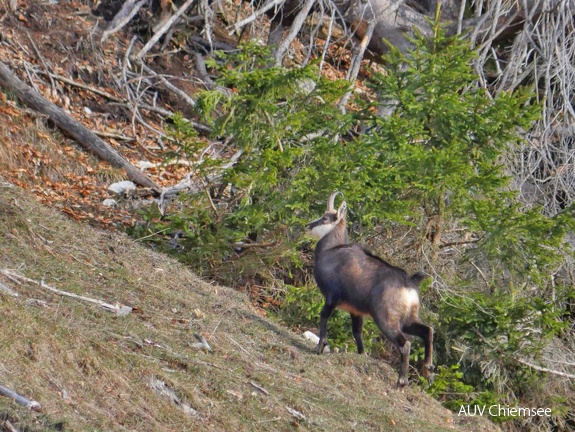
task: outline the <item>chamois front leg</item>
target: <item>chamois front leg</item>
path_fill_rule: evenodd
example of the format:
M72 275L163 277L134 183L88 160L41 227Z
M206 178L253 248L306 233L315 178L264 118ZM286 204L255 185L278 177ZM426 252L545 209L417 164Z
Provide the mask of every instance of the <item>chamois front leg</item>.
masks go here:
M320 332L318 345L316 346L315 350L317 354L322 354L328 345L327 338L327 323L330 316L335 308L335 304L329 303L326 301L320 313Z
M357 345L358 354L364 354L364 347L362 339L363 317L358 315L350 314L351 318L352 326L352 333Z

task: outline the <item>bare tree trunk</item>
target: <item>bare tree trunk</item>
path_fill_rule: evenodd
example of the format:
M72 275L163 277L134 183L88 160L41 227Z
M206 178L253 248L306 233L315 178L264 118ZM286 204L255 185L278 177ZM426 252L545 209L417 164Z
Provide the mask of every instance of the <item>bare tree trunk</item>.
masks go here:
M125 170L129 179L142 186L150 188L156 192L159 192L159 187L146 175L121 156L115 149L99 138L82 124L67 114L60 108L46 99L19 79L4 63L0 62L0 86L6 90L13 93L24 103L28 106L44 114L66 133L79 143L83 147L97 156L114 166Z
M354 85L360 70L362 61L368 45L373 35L376 24L376 20L374 18L369 24L360 44L353 50L357 51L353 54L351 64L347 74L346 78L351 84L350 90L344 95L338 105L343 112L345 112L345 108L350 97L353 92Z
M161 26L150 40L146 44L136 56L136 60L141 60L146 54L159 40L174 24L178 19L196 0L188 0Z
M281 65L284 56L288 49L290 44L296 37L315 2L315 0L307 0L297 15L292 25L288 34L281 44L277 48L275 55L276 64Z

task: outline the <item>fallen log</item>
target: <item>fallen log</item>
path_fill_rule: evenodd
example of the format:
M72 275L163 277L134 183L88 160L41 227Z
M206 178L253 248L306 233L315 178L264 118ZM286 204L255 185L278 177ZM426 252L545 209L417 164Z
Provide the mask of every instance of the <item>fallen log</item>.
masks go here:
M67 114L55 104L49 101L18 78L4 63L0 62L0 87L15 94L23 103L45 115L65 133L70 136L83 147L98 157L114 166L125 170L129 179L142 186L147 187L158 193L160 189L155 182L129 162L117 151L93 133L82 124Z
M24 406L29 409L34 410L41 410L41 405L36 401L28 399L9 389L5 387L0 385L0 395L7 397L12 399L19 404Z

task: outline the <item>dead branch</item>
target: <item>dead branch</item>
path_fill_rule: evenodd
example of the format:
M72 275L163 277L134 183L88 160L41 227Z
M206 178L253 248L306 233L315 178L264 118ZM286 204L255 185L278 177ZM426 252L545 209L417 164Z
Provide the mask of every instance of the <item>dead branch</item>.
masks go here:
M320 62L319 67L320 71L323 70L323 66L328 50L328 48L330 44L333 31L333 25L335 20L336 8L333 8L329 22L328 31L327 35L325 39L324 47L322 53Z
M171 27L178 19L196 0L187 0L176 12L171 18L167 20L164 24L154 35L146 44L136 56L137 61L141 61L146 54L159 40Z
M18 285L22 285L22 282L18 279L14 277L13 277L9 274L5 274L6 277L13 282ZM21 208L18 205L16 206L19 208ZM14 238L16 238L15 236Z
M119 102L123 102L123 99L117 97L109 93L87 85L82 83L77 82L73 80L60 75L54 74L47 72L39 71L40 74L47 75L51 78L55 79L69 85L83 89L91 92L95 94L103 97L112 101ZM117 139L123 141L135 141L136 138L123 135L106 132L96 131L91 131L95 134L100 137Z
M265 13L269 10L277 6L281 6L286 0L275 0L268 2L261 8L256 10L253 14L241 21L233 25L233 29L229 33L230 36L237 32L246 25L252 22Z
M123 58L122 67L122 76L123 82L125 86L127 99L130 101L132 100L131 89L128 84L128 80L127 76L128 72L127 69L131 66L130 59L130 55L134 45L137 39L137 36L133 36L130 41Z
M175 93L179 96L188 104L193 107L196 103L189 95L182 90L172 84L164 77L158 74L152 69L144 64L142 64L143 70L153 76L159 79L165 87Z
M284 57L291 43L295 39L315 2L315 0L307 0L300 10L295 18L293 23L286 37L277 48L275 55L275 60L277 65L281 65Z
M215 85L214 81L210 77L205 64L204 59L201 53L197 52L194 55L196 67L202 81L207 88L211 88Z
M190 194L196 194L203 190L203 186L191 180L192 174L190 172L184 179L174 186L164 189L161 194L159 200L159 209L162 215L164 215L168 204L175 196L184 191ZM220 178L223 170L231 168L243 154L243 150L238 150L229 160L226 164L220 167L220 172L209 175L206 181L209 183L213 182Z
M187 166L185 167L195 166L197 163L186 160L176 159L175 160L171 160L167 162L153 163L150 162L140 161L137 165L140 169L145 170L153 168L160 168L170 166Z
M254 382L253 381L249 381L249 384L267 396L269 396L270 393L264 388L260 386Z
M537 365L526 359L513 355L515 356L506 356L507 360L515 361L519 363L541 372L548 373L555 375L560 376L571 379L575 379L575 374L573 374ZM497 347L488 341L478 329L473 330L477 336L487 345L501 355L505 355L500 348Z
M76 299L95 304L108 311L114 313L118 316L124 316L128 314L132 311L132 308L128 306L124 306L114 305L95 299L60 290L52 287L46 284L42 281L37 281L4 269L5 270L0 270L0 272L9 277L30 283L36 284L42 288L59 295Z
M194 417L199 415L198 411L193 408L187 403L185 402L177 395L175 390L171 388L163 381L152 375L149 382L150 386L156 394L169 400L175 405L179 407L187 414Z
M351 84L350 88L342 98L338 104L341 110L345 112L345 107L353 91L353 87L357 78L365 52L373 35L377 22L377 18L374 17L369 23L364 36L352 58L351 66L348 70L346 78Z
M45 60L33 39L27 31L26 34L35 51L36 55L41 62L44 67L45 71L47 72L52 68L49 68ZM49 78L52 86L52 90L56 88L55 83L52 77L50 75Z
M101 43L104 43L110 35L118 31L124 27L135 15L139 10L148 0L140 0L137 4L135 0L127 0L123 5L110 24L107 30L102 33Z
M13 290L9 287L1 283L0 284L0 292L1 292L14 297L18 297L20 295L15 291Z
M17 403L31 410L35 410L36 411L41 410L41 405L36 401L28 399L9 389L5 387L0 385L0 395L13 399Z
M74 139L83 147L102 159L117 167L124 169L131 180L142 186L148 187L157 192L159 191L159 187L146 175L140 171L124 158L117 151L95 135L82 124L67 114L61 109L53 103L49 101L32 89L17 77L5 64L0 62L0 86L6 90L12 92L25 104L44 114L66 133Z
M93 131L97 136L107 138L112 138L117 140L129 142L136 141L136 138L124 135L113 133L97 131Z
M303 61L301 65L307 65L309 62L316 49L315 44L319 32L324 26L325 16L325 9L323 1L319 1L319 13L315 14L314 12L312 22L316 22L311 29L309 36L309 44L307 48L307 52ZM329 40L327 38L324 45L329 44ZM335 9L331 11L335 13ZM330 27L332 24L330 21Z
M290 414L291 414L296 418L299 420L303 420L304 421L306 420L306 416L302 413L288 406L286 406L286 408Z
M480 238L466 241L457 241L441 243L439 246L440 249L449 247L454 246L464 245L473 244L477 243L481 241L483 237Z
M48 308L49 306L49 304L45 301L38 299L27 299L25 302L27 305L36 307L41 308Z
M6 420L3 423L3 427L9 432L19 432L19 430L14 427L10 421ZM1 23L1 19L0 21Z
M575 362L569 361L560 360L552 359L545 357L543 360L550 362L552 362L558 364L562 364L571 367L575 367Z
M232 244L232 247L236 249L241 249L246 250L244 249L258 248L263 249L275 246L277 245L277 241L272 241L274 242L262 243L250 243L240 242Z
M540 366L521 358L516 358L516 361L522 364L538 371L548 373L559 376L565 377L571 379L575 379L575 374L572 374L552 369Z
M200 12L203 16L204 27L203 32L206 38L208 39L210 48L210 52L213 52L213 48L212 27L212 22L214 14L209 0L200 0Z
M564 170L562 164L573 159L572 133L567 131L575 117L573 106L573 96L575 65L575 53L572 42L572 29L575 23L575 10L573 2L552 2L543 0L503 4L514 7L509 13L506 7L494 8L495 2L485 2L490 5L470 36L473 43L481 47L476 69L493 94L514 90L519 86L531 87L538 96L542 106L541 119L535 122L533 127L523 133L524 142L518 151L508 155L507 166L515 188L521 193L521 199L527 204L541 206L546 215L553 216L567 208L575 199L575 186L572 169ZM510 34L514 35L513 42L503 51L497 45L502 38L506 38ZM487 65L494 62L500 67L495 71ZM500 27L494 30L489 22L498 22ZM492 21L482 20L485 16Z
M54 74L47 72L40 71L37 73L44 75L48 75L49 77L70 85L76 87L86 90L103 97L109 100L117 102L123 102L123 99L117 97L109 93L87 85L82 83L77 82L73 80L60 75Z
M351 82L355 81L358 75L363 58L366 50L373 35L377 22L377 18L373 18L369 23L366 31L361 41L355 54L352 59L352 67L348 69L346 79Z
M209 89L215 88L216 90L225 95L228 96L230 95L230 90L225 87L217 85L210 77L205 64L204 59L201 53L195 51L194 56L197 71L200 77L201 82Z
M463 24L464 15L466 7L466 0L462 0L461 2L459 11L458 15L457 28L456 33L457 35L461 34L462 30Z
M175 114L172 111L159 107L143 103L138 104L138 108L159 114L165 117L171 117ZM184 119L184 121L188 121L194 128L202 132L207 133L211 132L211 128L207 126L194 122ZM116 105L131 109L134 107L127 103L113 103Z
M206 53L210 53L212 48L218 50L226 52L232 52L236 50L236 47L224 42L213 41L210 46L210 41L209 41L202 37L197 35L192 35L189 39L194 45L202 49Z

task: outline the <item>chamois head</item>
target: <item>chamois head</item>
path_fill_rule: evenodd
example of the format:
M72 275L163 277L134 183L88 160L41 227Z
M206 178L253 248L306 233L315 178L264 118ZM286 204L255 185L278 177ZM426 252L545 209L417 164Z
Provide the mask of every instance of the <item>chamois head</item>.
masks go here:
M342 202L337 210L334 209L334 202L337 195L343 193L335 191L329 196L327 204L327 210L322 217L310 222L305 226L308 233L319 240L328 234L341 223L345 224L345 218L347 209L347 205L345 201Z

